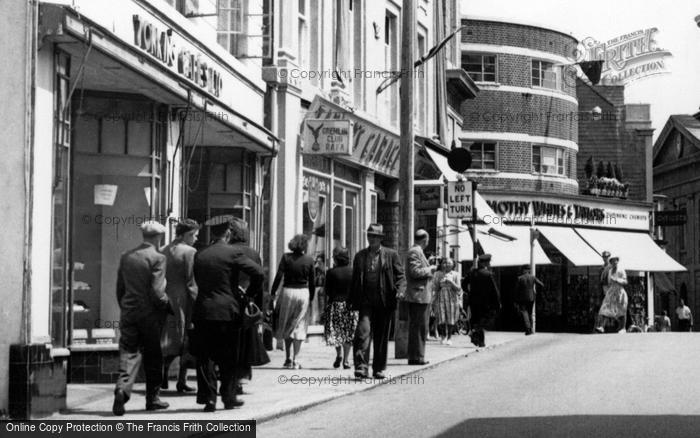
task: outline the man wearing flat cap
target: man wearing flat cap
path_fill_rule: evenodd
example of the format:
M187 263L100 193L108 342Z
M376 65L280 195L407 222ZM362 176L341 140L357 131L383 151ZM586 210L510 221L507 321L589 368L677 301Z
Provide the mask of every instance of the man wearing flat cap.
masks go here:
M408 250L406 260L406 273L407 283L405 300L408 304L408 365L423 365L429 363L425 359L425 345L428 333L429 311L429 306L432 300L432 294L431 281L437 265L430 265L424 254L424 250L427 246L429 241L429 233L423 229L418 229L414 235L414 245Z
M142 223L143 244L123 254L120 260L117 277L117 298L121 311L119 348L120 352L119 376L116 383L113 407L113 413L118 416L125 414L124 405L130 398L133 385L143 359L146 381L146 410L166 409L169 405L159 399L159 391L162 380L162 365L161 336L167 313L172 311L166 290L166 257L157 250L167 229L155 220Z
M198 293L197 285L194 279L194 258L196 251L193 246L197 240L200 226L197 222L191 219L185 219L177 223L175 232L176 236L172 242L161 250L166 257L166 276L167 284L166 289L174 314L168 316L161 344L164 360L162 389L168 389L168 369L173 360L179 356L179 373L176 388L178 392L193 392L194 388L189 387L186 380L187 374L188 362L192 362L187 346L187 330L191 329L191 318L193 306Z
M368 377L370 350L370 344L373 343L373 378L385 379L390 322L397 305L397 295L403 295L405 288L404 270L398 254L395 250L382 246L383 228L381 224L370 224L367 233L368 247L359 251L354 258L353 265L352 284L349 301L352 310L359 310L359 319L354 338L355 377L360 378Z
M236 373L240 361L241 349L242 310L239 292L240 274L246 273L250 282L249 291L260 291L263 275L262 267L249 258L240 250L230 245L232 216L221 216L212 219L204 224L209 226L212 243L195 255L194 270L195 280L198 286L198 295L194 306L193 317L194 330L191 342L193 352L197 358L197 378L198 384L197 403L205 405L204 412L212 412L216 410L217 391L217 378L214 367L218 367L221 384L220 392L225 410L239 407L244 403L236 397L237 378Z
M485 339L484 328L489 326L492 322L501 306L500 301L500 293L495 282L493 275L490 269L491 254L483 254L478 257L478 267L471 272L470 285L470 306L472 314L472 341L476 346L485 347Z

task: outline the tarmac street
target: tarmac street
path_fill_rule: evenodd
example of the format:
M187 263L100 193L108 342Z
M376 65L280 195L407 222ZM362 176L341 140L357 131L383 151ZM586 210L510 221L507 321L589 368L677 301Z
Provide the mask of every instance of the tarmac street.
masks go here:
M414 375L409 384L388 384L325 403L295 414L259 424L258 437L345 437L350 436L459 437L649 437L698 436L700 429L700 381L695 376L700 357L700 333L667 333L584 335L540 333L475 354L447 362Z

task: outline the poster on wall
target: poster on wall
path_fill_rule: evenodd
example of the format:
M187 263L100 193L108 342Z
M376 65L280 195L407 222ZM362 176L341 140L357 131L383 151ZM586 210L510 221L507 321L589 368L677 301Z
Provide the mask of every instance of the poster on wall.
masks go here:
M103 184L98 184L94 186L94 204L97 205L113 206L116 198L118 187L117 185Z

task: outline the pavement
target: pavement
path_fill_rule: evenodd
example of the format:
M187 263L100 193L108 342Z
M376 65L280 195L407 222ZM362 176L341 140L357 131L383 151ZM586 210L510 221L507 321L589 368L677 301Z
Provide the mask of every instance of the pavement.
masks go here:
M442 345L437 341L429 341L426 347L426 358L430 363L423 366L409 366L406 359L394 359L394 343L390 341L386 376L384 380L367 379L359 380L354 378L354 370L333 369L332 364L335 358L335 348L327 347L320 336L312 336L303 344L298 359L303 368L299 370L289 370L282 367L285 357L283 351L276 350L268 352L271 362L265 366L254 368L252 381L244 383L243 407L232 410L224 410L220 400L215 413L204 413L201 405L197 405L193 394L179 394L174 390L175 382L171 380L170 387L174 389L161 391L161 398L171 404L170 408L164 411L152 412L145 411L145 384L136 384L131 399L126 405L126 414L122 417L114 417L111 411L114 386L105 384L68 384L67 410L48 419L57 420L103 420L107 419L138 420L148 419L169 420L206 420L219 419L242 420L253 419L262 422L304 410L338 398L366 391L384 385L412 385L421 383L419 373L459 358L525 338L521 332L487 332L487 345L484 349L474 347L467 336L453 336L451 346ZM196 386L194 371L190 369L189 386Z

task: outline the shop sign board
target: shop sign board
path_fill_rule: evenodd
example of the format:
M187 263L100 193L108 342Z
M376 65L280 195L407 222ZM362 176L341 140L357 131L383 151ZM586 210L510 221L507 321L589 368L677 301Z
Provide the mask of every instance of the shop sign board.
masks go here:
M679 226L687 224L687 212L685 208L677 210L659 211L654 211L654 224L657 226Z
M523 223L530 224L533 219L536 224L546 225L594 226L599 228L648 230L650 225L650 211L642 207L632 206L612 206L608 204L593 202L582 202L578 200L542 198L526 199L514 196L505 196L493 199L487 199L488 204L494 212L496 216L492 218L484 216L484 220L487 224L514 223L512 224Z
M447 216L450 218L456 218L463 219L472 217L474 209L474 203L472 182L461 180L459 181L452 181L448 182Z
M308 154L337 155L352 155L352 126L349 120L308 119L307 119L304 123L304 144L303 153Z
M398 178L399 164L399 136L395 133L326 100L317 96L312 103L306 120L343 120L352 122L352 131L350 135L351 153L340 157L341 159L391 177Z

